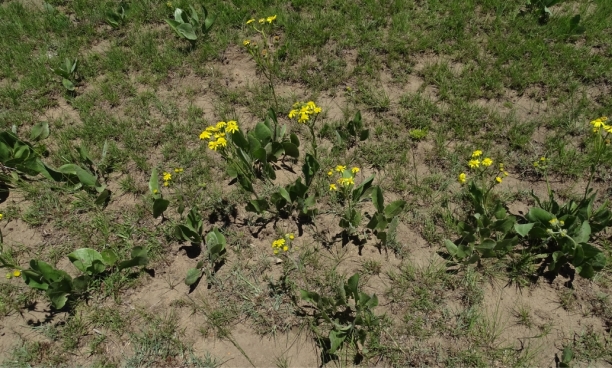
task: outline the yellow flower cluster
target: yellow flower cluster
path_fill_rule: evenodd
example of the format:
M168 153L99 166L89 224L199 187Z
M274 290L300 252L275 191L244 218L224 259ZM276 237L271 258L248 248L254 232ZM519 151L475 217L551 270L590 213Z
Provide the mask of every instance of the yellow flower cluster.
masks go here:
M167 172L163 172L162 177L163 181L163 186L168 187L170 184L171 179L172 181L172 174L171 174Z
M593 126L593 132L598 133L602 129L608 133L612 133L612 125L607 125L606 122L608 118L604 116L594 120L589 123Z
M199 136L200 140L209 140L208 146L210 150L216 151L227 146L227 141L226 137L227 133L232 134L240 130L236 121L230 121L226 122L220 121L216 125L207 127Z
M486 168L493 165L494 161L490 157L480 158L483 154L483 150L475 150L472 154L470 159L467 164L470 169L477 169L481 167ZM494 178L496 183L502 183L504 177L509 175L505 169L503 163L499 163L499 170L500 174ZM463 172L459 174L457 181L461 184L466 183L467 179L467 175Z
M288 117L291 119L297 118L298 123L304 124L309 121L311 115L318 115L323 110L312 101L310 101L306 103L297 102L293 105L293 109L289 111Z
M355 185L354 179L355 175L361 171L358 167L354 167L349 170L347 170L346 166L342 165L338 165L334 168L328 170L328 176L332 177L335 171L341 175L336 181L336 183L330 183L329 188L330 191L337 191L339 187L335 184L337 184L342 187L349 187Z
M269 16L265 18L260 18L258 21L259 24L264 24L266 23L271 24L277 17L277 15L272 15L274 16ZM252 18L248 20L247 20L246 24L250 24L254 22L255 20L256 19Z
M546 157L542 156L543 157L540 157L539 161L535 161L533 164L534 167L538 169L546 169L548 163L548 159Z
M274 254L279 254L282 250L282 252L286 252L290 250L292 243L292 239L293 241L295 237L293 233L288 233L290 234L285 234L282 238L274 240L272 243L272 247Z

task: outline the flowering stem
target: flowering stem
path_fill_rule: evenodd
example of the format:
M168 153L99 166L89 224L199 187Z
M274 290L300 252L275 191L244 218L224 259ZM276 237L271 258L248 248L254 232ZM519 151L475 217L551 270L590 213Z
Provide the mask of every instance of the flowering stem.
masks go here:
M609 134L608 132L605 137L602 138L598 132L598 139L596 145L597 151L597 157L595 163L591 165L591 171L590 173L588 182L584 193L583 200L585 199L588 194L589 190L593 177L602 155L605 148L606 147L602 144L608 136Z
M315 118L312 124L308 124L308 126L312 139L311 144L313 152L313 157L314 155L315 160L318 160L317 149L318 145L317 147L316 135L314 130L314 126L316 122L317 116L315 116Z

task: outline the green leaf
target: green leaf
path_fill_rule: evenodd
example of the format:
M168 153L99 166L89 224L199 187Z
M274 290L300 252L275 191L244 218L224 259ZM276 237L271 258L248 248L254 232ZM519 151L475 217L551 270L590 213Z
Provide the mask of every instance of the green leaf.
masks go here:
M163 214L163 212L165 212L169 205L169 201L162 198L158 198L154 200L153 207L153 214L154 218L156 218Z
M254 190L250 179L243 175L239 173L237 175L237 179L242 188L249 192L254 193Z
M149 182L149 189L151 193L155 196L159 196L160 195L158 179L158 172L156 168L153 168Z
M373 205L379 213L383 213L385 208L384 207L384 201L382 189L378 186L376 186L372 188L371 196Z
M299 139L296 134L292 133L291 135L290 133L290 142L294 144L297 148L298 147L300 146L300 142Z
M364 141L368 139L369 137L369 129L365 129L360 132L360 136L359 137L360 141Z
M202 273L201 269L192 268L187 271L187 274L184 282L185 282L186 285L190 286L194 284L202 277Z
M72 264L83 273L94 274L104 271L104 265L102 264L102 269L100 272L99 266L93 267L96 260L102 263L104 262L104 260L101 254L95 250L90 248L80 248L67 255Z
M521 224L515 223L514 228L517 233L518 234L523 237L527 236L533 227L534 225L534 223Z
M536 222L537 221L547 226L551 222L549 221L555 218L555 216L554 215L543 209L535 207L529 209L529 211L526 217L532 222Z
M581 225L581 226L578 232L573 238L576 243L583 243L588 242L590 237L591 231L591 229L588 221L584 221Z
M74 83L69 80L70 79L63 78L62 81L63 86L69 91L74 91L75 89Z
M146 266L148 263L148 257L147 257L137 256L139 257L134 257L129 260L124 261L119 263L118 268L120 270L122 270L128 268L139 266Z
M300 290L300 295L302 300L318 305L320 300L321 300L319 294L315 292L311 292L304 290Z
M203 33L205 33L209 32L212 26L213 26L216 19L216 15L212 15L207 17L206 17L203 23L202 28Z
M450 255L454 257L459 256L457 257L463 258L464 255L462 256L459 255L459 250L457 246L451 241L447 239L445 239L444 242L446 248Z
M331 344L329 352L330 354L334 354L343 343L347 336L345 332L337 331L332 329L329 333L330 344Z
M317 160L311 154L307 153L305 157L304 163L302 167L302 171L304 175L305 181L306 186L310 186L312 180L320 168L320 166Z
M401 213L401 212L406 204L406 201L402 200L396 200L385 207L384 212L385 216L389 219L393 218Z
M569 346L565 346L562 353L561 362L562 363L566 364L566 367L569 367L569 363L573 360L574 354L572 350Z
M246 211L255 213L260 214L269 209L269 204L266 199L261 199L248 201L250 202L245 207Z
M94 203L99 206L101 206L105 204L109 198L111 193L110 190L106 189L104 189L98 196L95 201Z
M231 135L232 140L236 146L237 146L245 151L249 151L249 143L242 132L242 131L238 130Z
M65 305L68 299L68 297L69 293L61 290L57 290L49 289L48 288L47 293L48 296L51 301L52 306L56 309L62 309Z
M105 264L109 266L114 266L118 259L118 257L114 251L110 249L106 249L101 252L101 254L102 258Z
M262 146L264 146L270 141L272 137L272 132L264 123L260 122L256 124L254 131L254 135L258 140Z
M370 193L370 188L371 188L374 177L373 175L372 175L361 183L361 184L354 189L352 193L352 197L355 202L357 202L361 200L367 195Z
M294 158L298 158L299 156L299 151L298 146L293 143L284 141L286 142L282 142L285 154L289 156Z
M40 122L32 127L30 138L32 140L41 140L45 139L50 135L48 122Z
M195 33L192 25L188 23L182 23L176 27L176 31L177 31L179 35L189 40L193 41L197 40L197 36Z

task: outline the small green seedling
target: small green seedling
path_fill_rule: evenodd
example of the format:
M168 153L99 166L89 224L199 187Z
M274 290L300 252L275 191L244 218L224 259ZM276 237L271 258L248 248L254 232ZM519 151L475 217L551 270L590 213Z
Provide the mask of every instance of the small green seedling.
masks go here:
M372 190L371 195L372 201L377 211L372 217L366 227L371 229L384 246L386 246L390 231L392 234L397 226L397 217L405 207L406 202L402 200L397 200L385 206L384 203L383 191L379 186L375 186Z
M215 227L212 231L207 234L205 239L206 247L206 260L201 260L197 263L196 267L188 270L185 280L186 285L191 286L195 284L200 280L205 272L209 281L214 275L218 266L222 265L226 251L226 240L223 234Z
M197 211L195 207L190 210L190 211L187 217L187 220L185 224L179 224L175 226L175 236L180 240L185 241L189 241L194 244L198 244L198 245L202 242L203 222L201 217Z
M341 146L345 145L350 148L360 142L367 140L369 137L369 129L364 129L363 126L362 117L360 111L357 111L353 119L348 122L346 126L342 126L335 131L337 140Z
M72 92L75 91L75 86L77 63L79 62L75 58L73 62L69 58L65 58L63 63L59 68L52 69L54 73L62 78L62 84L67 90Z
M128 9L128 4L121 2L116 9L111 9L107 10L106 15L106 20L112 27L117 28L121 25L125 23L126 17L126 13Z
M209 32L215 21L215 16L209 15L207 9L202 5L203 16L201 21L198 13L194 7L190 5L189 7L189 11L178 8L175 9L173 16L174 19L166 19L166 21L170 26L180 37L188 40L193 43L198 39L198 34L200 33L204 36Z

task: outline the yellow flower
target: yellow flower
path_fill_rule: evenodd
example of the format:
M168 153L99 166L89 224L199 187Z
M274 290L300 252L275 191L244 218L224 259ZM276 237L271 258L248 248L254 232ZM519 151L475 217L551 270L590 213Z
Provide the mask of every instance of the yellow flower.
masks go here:
M169 1L166 3L167 7L172 8L173 6L172 7L172 2Z
M166 172L164 172L163 175L163 180L166 181L170 181L172 179L172 175L170 173Z
M476 168L478 168L480 164L480 161L476 159L473 159L468 162L469 167L473 169Z
M559 220L556 218L554 218L550 220L549 223L553 226L557 226L559 224Z
M298 123L304 123L308 121L309 119L309 118L308 114L304 112L305 113L300 113L300 116L298 120Z
M164 187L168 187L170 184L170 182L168 181L164 181L163 184Z
M509 175L507 171L503 171L503 176L506 177Z
M356 174L361 170L357 167L353 167L351 170L352 174Z
M600 128L605 126L605 123L603 122L607 121L607 118L605 117L601 117L599 118L594 120L590 122L591 126L592 124L594 128Z
M199 135L200 140L210 139L211 135L211 132L207 131L203 131L200 135L200 137Z
M323 110L319 107L317 107L313 108L313 110L314 114L318 114Z
M332 191L337 191L337 187L336 185L332 183L332 184L329 185L329 190Z
M540 161L544 162L548 159L546 157L542 157L541 156Z
M288 246L284 245L286 246L283 246L282 250L283 248L283 251L287 252L289 250Z
M225 134L223 133L216 133L215 135L214 133L214 137L215 139L224 138L225 136Z
M214 150L212 151L216 151L218 148L218 146L217 141L210 141L208 144L209 149Z
M228 121L227 124L226 131L231 133L232 134L239 130L239 129L238 125L236 121Z
M0 220L4 219L3 218L3 214L0 213Z
M299 110L294 109L290 111L288 116L291 120L292 119L297 115L298 111Z
M336 166L335 171L340 172L340 173L344 171L345 169L346 171L346 166L341 165L337 165L339 166Z
M255 20L256 19L252 18L250 19L245 23L248 24L249 24L255 21Z
M332 176L333 174L333 170L329 170L327 173L328 176Z
M491 159L487 157L488 158L483 159L482 161L482 165L486 167L487 167L493 164L493 160L491 160Z
M289 233L288 236L288 237L290 240L294 240L295 237L293 233Z
M480 150L477 150L473 151L473 152L471 157L473 158L477 158L481 156L483 152Z
M153 192L153 194L158 194L159 192L159 190L158 189L154 189Z
M502 183L502 178L498 176L498 177L495 178L495 181L498 183Z
M176 168L174 169L175 173L181 173L185 170L182 168Z
M610 133L612 133L612 125L604 125L603 129L607 132Z
M266 21L269 23L271 23L278 17L275 15L271 16L270 16L266 18Z
M340 178L337 182L343 186L348 187L346 186L354 185L354 181L352 177L348 177L350 178Z
M227 140L225 138L221 137L222 138L218 138L216 142L218 146L225 147L226 147L227 143Z
M465 173L461 173L460 175L459 173L458 181L460 184L464 184L466 181L467 177Z
M226 127L227 124L225 122L221 121L217 123L215 127L216 127L217 130L219 130Z
M278 249L274 249L274 251L273 251L275 255L279 253Z
M265 18L261 18L257 21L261 24L265 23L266 19Z
M19 270L14 270L12 274L15 277L20 277L21 275L21 271Z
M244 46L248 46L251 42L250 40L244 40L243 43Z

